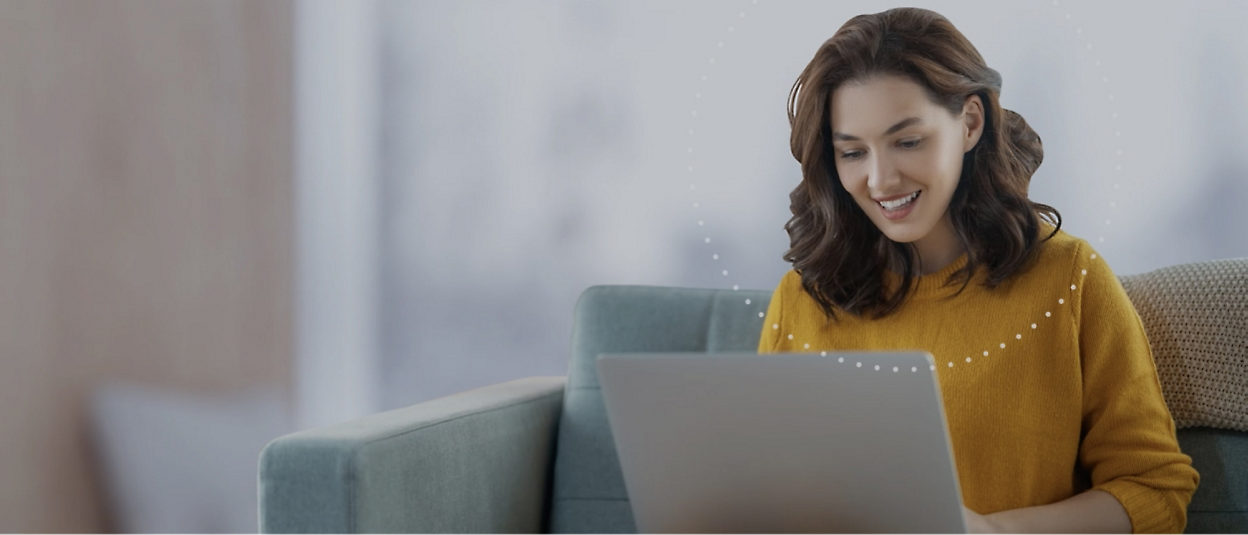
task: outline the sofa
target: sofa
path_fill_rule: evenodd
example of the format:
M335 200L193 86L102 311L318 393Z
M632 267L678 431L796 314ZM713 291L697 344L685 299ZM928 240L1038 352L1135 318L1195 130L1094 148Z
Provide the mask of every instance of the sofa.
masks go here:
M270 442L260 454L258 483L261 532L556 532L623 533L636 531L594 367L595 357L601 353L755 351L771 292L638 286L595 286L584 291L576 306L567 376L523 378L335 425L286 435ZM1186 264L1119 278L1145 324L1181 446L1202 477L1188 509L1187 533L1248 532L1248 258Z

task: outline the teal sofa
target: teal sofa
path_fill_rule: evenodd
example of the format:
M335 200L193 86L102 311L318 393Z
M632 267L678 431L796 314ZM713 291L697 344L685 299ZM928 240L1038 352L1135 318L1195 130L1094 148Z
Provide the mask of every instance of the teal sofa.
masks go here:
M609 352L714 352L755 351L771 292L632 286L599 286L586 289L576 306L568 376L528 378L490 386L337 425L295 433L275 439L264 448L259 463L260 531L265 533L324 532L556 532L623 533L636 531L594 368L595 356ZM1145 321L1167 392L1191 392L1193 388L1234 389L1248 382L1248 259L1185 265L1121 279ZM1187 533L1248 532L1248 432L1217 428L1244 422L1244 415L1223 407L1170 407L1180 427L1179 441L1203 479L1189 507ZM1184 375L1184 362L1205 357L1213 347L1225 371ZM1208 323L1204 340L1191 334L1202 332L1191 318ZM1202 426L1202 411L1217 413Z

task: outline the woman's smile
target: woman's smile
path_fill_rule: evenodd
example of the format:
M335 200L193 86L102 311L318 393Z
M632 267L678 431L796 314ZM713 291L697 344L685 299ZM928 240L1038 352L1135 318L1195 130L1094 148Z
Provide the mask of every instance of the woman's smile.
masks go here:
M878 201L875 203L879 206L884 217L891 221L899 220L906 217L913 209L917 203L922 190L911 193L912 194L906 196L886 201Z

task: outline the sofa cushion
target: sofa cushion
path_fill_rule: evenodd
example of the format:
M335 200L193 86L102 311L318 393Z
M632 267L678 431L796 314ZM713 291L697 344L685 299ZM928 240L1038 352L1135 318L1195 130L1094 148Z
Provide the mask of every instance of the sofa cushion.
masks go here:
M1192 457L1194 468L1200 473L1201 481L1188 507L1188 520L1185 533L1248 533L1248 433L1199 427L1179 430L1177 434L1182 451Z
M1120 278L1146 329L1166 401L1178 428L1199 426L1248 431L1248 259L1230 259L1178 265Z

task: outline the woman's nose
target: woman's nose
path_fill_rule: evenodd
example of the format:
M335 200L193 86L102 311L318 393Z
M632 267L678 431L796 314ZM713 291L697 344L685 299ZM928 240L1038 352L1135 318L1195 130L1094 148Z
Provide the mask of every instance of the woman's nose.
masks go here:
M881 194L886 194L893 191L900 178L894 166L884 158L873 157L871 163L868 168L868 185L871 191Z

